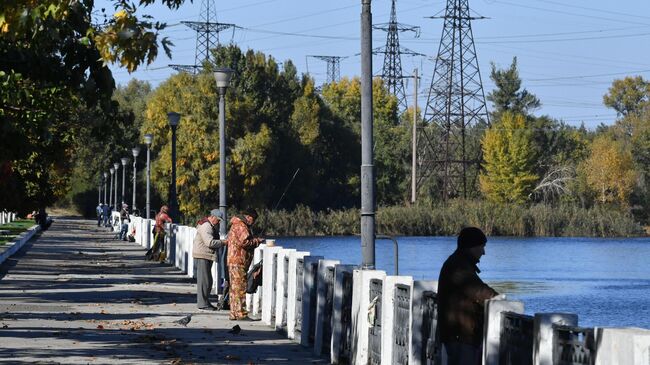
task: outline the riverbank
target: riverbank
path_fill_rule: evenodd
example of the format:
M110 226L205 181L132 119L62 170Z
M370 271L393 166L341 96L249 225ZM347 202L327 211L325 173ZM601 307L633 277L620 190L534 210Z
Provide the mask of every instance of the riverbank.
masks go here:
M575 206L554 206L542 204L523 206L512 204L502 205L479 201L467 201L455 200L445 204L421 204L413 206L402 206L380 207L377 212L376 221L377 233L398 236L443 236L456 235L461 228L468 225L480 227L490 236L546 237L638 237L648 235L645 229L630 213L608 207L583 208ZM259 232L267 236L326 236L359 234L359 209L315 212L306 207L298 207L291 211L282 210L278 211L267 210L261 211L257 225Z

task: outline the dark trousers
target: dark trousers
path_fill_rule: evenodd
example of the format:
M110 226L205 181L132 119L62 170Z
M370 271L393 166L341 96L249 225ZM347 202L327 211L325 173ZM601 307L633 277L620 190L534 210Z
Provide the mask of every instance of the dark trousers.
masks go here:
M204 259L197 258L193 260L196 267L197 283L197 308L203 308L211 306L209 299L210 294L213 284L212 269L213 261Z
M447 365L481 365L482 350L480 346L475 346L468 344L457 342L446 342L444 346L447 356Z

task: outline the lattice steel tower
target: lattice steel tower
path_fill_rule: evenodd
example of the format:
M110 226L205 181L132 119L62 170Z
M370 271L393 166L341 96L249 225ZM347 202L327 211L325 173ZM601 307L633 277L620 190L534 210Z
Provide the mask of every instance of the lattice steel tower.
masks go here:
M432 177L434 184L430 187L439 192L443 200L455 197L468 197L475 194L481 158L480 142L481 134L489 124L489 120L471 25L472 20L485 18L471 16L468 0L447 0L445 15L441 17L431 17L444 19L444 25L424 116L424 124L419 128L418 139L418 186L422 185L428 177Z
M383 49L375 50L375 54L384 54L384 59L382 71L380 76L383 80L385 85L391 94L395 95L398 100L398 106L400 111L406 110L408 106L404 83L404 79L412 76L404 76L402 72L401 54L416 55L423 55L400 46L399 37L399 32L413 32L419 37L421 27L402 24L397 22L396 9L396 0L392 0L392 5L390 19L388 23L374 25L373 28L387 32L387 38L385 47Z
M178 71L184 71L194 73L201 69L204 62L211 60L211 50L217 47L219 43L219 33L230 28L234 29L238 28L235 24L223 23L217 22L216 7L213 0L202 0L199 21L181 21L181 23L195 31L197 35L196 40L195 60L194 65L185 65L171 64L169 66Z
M333 56L311 55L306 56L310 57L325 61L327 62L327 82L325 83L330 83L339 81L340 77L340 60L346 58L342 56Z

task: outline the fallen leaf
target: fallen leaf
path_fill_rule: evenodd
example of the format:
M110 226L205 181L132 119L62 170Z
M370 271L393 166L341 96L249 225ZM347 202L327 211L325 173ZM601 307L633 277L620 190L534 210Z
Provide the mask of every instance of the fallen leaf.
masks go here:
M100 324L100 325L97 326L97 329L103 330L104 328L104 326Z
M3 324L2 328L5 329L9 327L7 324Z

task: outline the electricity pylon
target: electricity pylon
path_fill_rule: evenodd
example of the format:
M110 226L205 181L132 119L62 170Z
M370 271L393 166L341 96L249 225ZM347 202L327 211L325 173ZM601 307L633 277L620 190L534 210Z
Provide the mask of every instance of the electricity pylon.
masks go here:
M468 0L447 0L445 16L432 18L444 18L444 25L425 111L423 125L419 126L418 161L418 188L428 178L434 178L433 189L437 190L443 200L456 197L470 198L476 191L481 158L480 142L481 134L490 123L480 73L471 25L471 21L485 18L471 16Z

